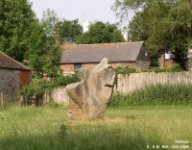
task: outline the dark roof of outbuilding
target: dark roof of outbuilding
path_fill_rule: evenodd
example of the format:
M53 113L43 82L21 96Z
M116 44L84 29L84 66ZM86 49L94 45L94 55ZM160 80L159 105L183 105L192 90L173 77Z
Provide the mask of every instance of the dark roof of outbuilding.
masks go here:
M139 41L141 42L127 42L111 43L91 44L75 44L67 45L67 44L63 46L64 50L62 54L61 63L61 64L74 63L97 63L99 62L105 57L109 59L109 62L129 62L136 61L143 44L143 41Z
M17 70L29 70L31 69L26 66L20 63L7 55L0 51L0 68L12 69Z

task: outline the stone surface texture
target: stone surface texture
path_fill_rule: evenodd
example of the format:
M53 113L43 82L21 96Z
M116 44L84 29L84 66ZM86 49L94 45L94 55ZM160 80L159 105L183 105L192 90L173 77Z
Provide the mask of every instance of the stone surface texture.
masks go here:
M68 85L66 88L68 94L70 98L69 103L69 114L71 119L78 120L82 120L93 119L102 118L106 109L109 104L113 91L114 84L115 78L115 73L112 67L108 63L108 59L104 58L100 63L93 68L89 69L79 69L76 73L81 80L82 81L72 84Z

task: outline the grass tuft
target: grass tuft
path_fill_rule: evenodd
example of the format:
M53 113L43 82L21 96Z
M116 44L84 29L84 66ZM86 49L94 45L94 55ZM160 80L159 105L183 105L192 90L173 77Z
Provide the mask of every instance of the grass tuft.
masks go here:
M160 85L150 86L146 86L145 88L137 90L129 94L123 94L117 93L113 95L111 105L109 106L114 107L123 107L135 105L152 105L156 104L167 105L184 105L188 104L191 105L192 103L192 86L191 84L189 85L182 84L178 85L164 85L158 84Z

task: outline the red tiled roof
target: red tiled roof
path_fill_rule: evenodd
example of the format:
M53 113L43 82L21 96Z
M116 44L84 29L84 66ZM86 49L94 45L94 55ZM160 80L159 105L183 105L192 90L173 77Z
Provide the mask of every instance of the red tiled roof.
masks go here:
M0 68L12 69L19 70L29 70L31 69L26 66L20 63L7 55L0 51Z

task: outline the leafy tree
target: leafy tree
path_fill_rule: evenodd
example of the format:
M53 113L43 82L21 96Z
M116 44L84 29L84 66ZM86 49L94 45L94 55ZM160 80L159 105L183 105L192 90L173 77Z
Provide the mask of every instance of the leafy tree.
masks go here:
M64 20L61 22L60 23L60 35L62 39L63 42L76 42L76 37L81 34L82 34L83 29L81 25L78 23L78 19L74 20L71 21L69 20Z
M44 30L45 28L36 18L31 8L31 4L26 0L18 0L14 1L8 0L1 0L0 3L0 50L3 51L12 57L21 62L28 60L25 62L29 62L29 66L34 70L32 71L38 74L38 75L44 72L55 72L56 67L60 58L60 52L57 46L54 45L54 41L51 34L47 34L48 32Z
M55 30L56 32L55 26L56 24L59 20L56 13L52 10L51 11L48 7L48 9L45 9L47 10L43 12L43 17L41 21L43 28L47 37L47 38L52 37L55 35Z
M61 52L59 47L55 44L55 39L54 41L53 37L51 41L50 38L48 43L46 38L42 36L42 39L44 39L44 41L40 41L41 49L37 49L32 51L29 55L29 60L31 68L34 70L35 75L40 76L44 73L45 73L52 77L57 75L56 74L58 73L59 69L59 63L61 55Z
M126 12L131 9L135 9L135 15L130 24L129 25L129 35L132 40L145 40L146 47L151 55L157 56L159 51L164 50L171 50L175 55L175 60L183 65L186 59L186 53L192 34L192 1L188 0L176 0L172 1L168 0L159 0L155 1L147 0L124 0L122 1L116 0L115 6L117 11L120 16L125 16Z
M123 38L120 29L119 31L115 24L112 24L100 22L96 22L96 23L91 25L89 31L84 33L81 35L77 37L77 43L85 44L98 43L106 43L115 42L119 42L123 41Z
M20 61L24 61L23 60L26 56L28 49L32 49L33 48L33 44L31 42L30 38L33 31L34 24L38 23L33 12L31 9L31 4L26 0L18 0L14 1L8 0L1 0L0 3L0 50L3 51L14 58Z
M146 31L147 33L146 29L147 31L147 26L144 21L144 14L142 13L137 13L133 18L129 25L128 38L129 39L133 41L146 40L147 40L148 37Z
M36 32L34 32L34 36L32 37L38 36L39 41L36 42L36 49L32 49L34 50L30 51L29 58L31 67L34 69L37 75L40 75L44 73L51 75L49 76L54 76L57 72L59 69L58 67L60 59L61 53L60 49L57 44L56 46L55 40L55 36L56 32L55 24L59 21L58 20L55 12L48 9L44 12L44 16L38 26L36 26Z

